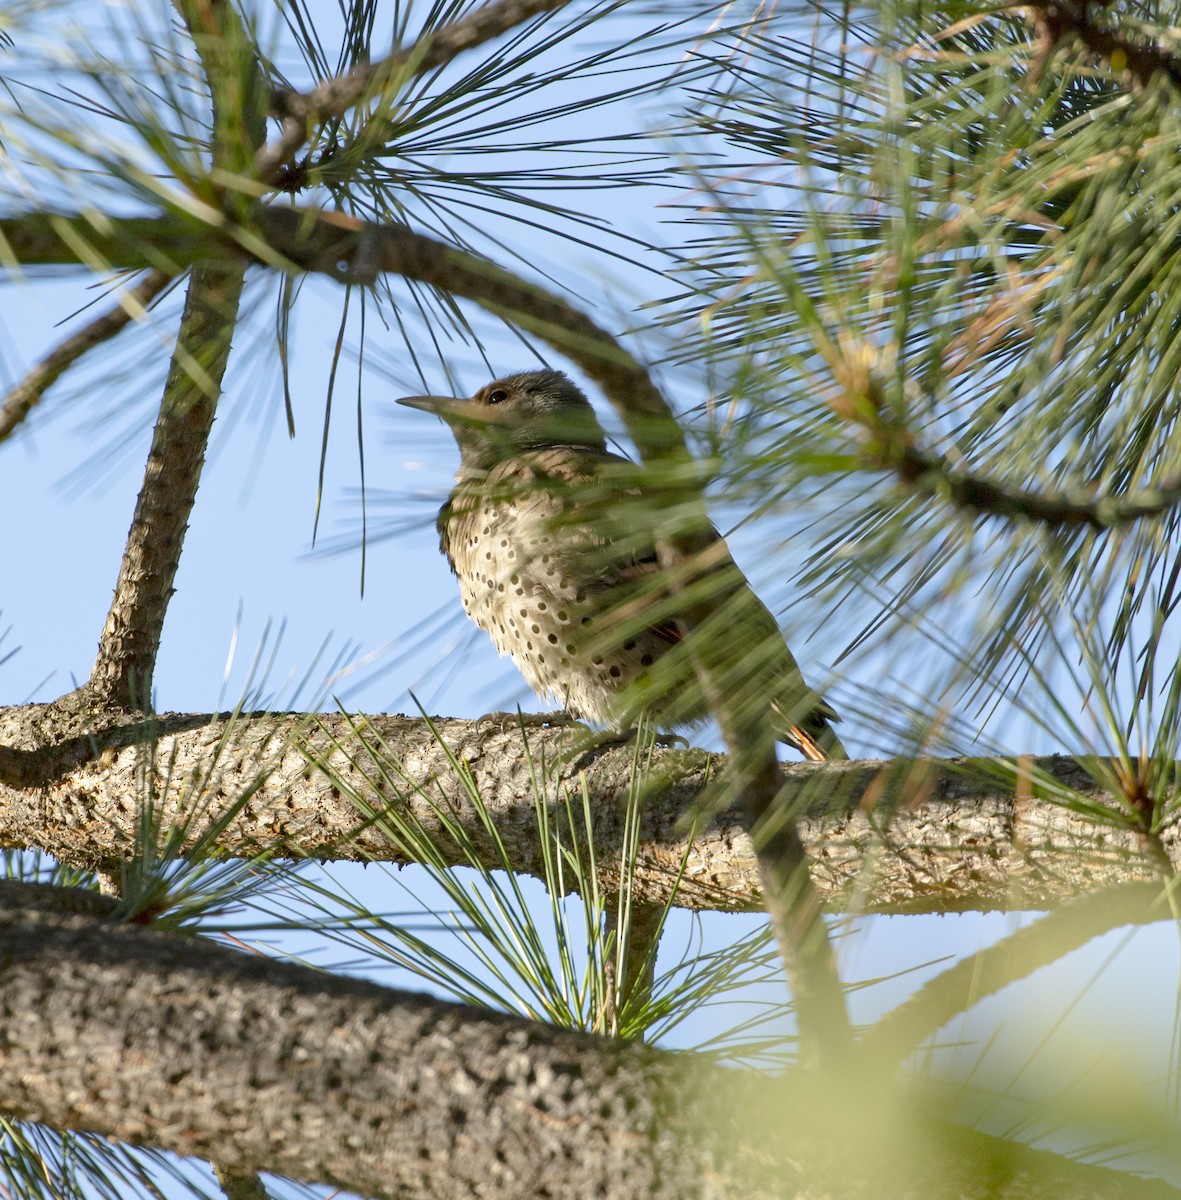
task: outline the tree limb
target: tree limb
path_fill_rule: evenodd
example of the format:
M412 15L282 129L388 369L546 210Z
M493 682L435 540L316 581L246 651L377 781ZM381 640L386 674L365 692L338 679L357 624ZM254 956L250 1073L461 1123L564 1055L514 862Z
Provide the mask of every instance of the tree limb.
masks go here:
M52 384L90 350L114 337L131 321L141 319L145 310L172 282L172 276L160 271L152 271L131 289L121 293L117 304L62 341L40 360L0 402L0 443L9 438Z
M0 882L0 1109L11 1116L218 1161L234 1177L267 1170L388 1200L610 1196L615 1200L801 1197L955 1194L969 1200L1100 1195L1113 1200L1164 1200L1177 1192L1160 1182L1078 1163L948 1123L937 1111L863 1070L854 1083L795 1074L777 1081L628 1043L583 1035L220 946L209 941L53 909L50 900L29 908Z
M263 1169L395 1200L429 1196L684 1197L702 1193L697 1180L716 1171L722 1143L700 1118L704 1105L693 1093L734 1090L715 1068L695 1067L680 1058L342 977L132 925L30 909L0 908L0 1110L22 1119L100 1132L130 1145L149 1145L215 1160L237 1177ZM713 1078L711 1089L681 1089L698 1069ZM723 1186L706 1193L742 1194Z
M624 802L634 769L631 747L610 746L563 763L572 733L563 729L529 731L527 754L520 732L458 720L436 720L442 746L424 720L372 715L367 729L402 766L408 781L398 795L376 793L377 769L365 769L367 751L347 717L338 716L174 714L95 727L82 716L69 734L62 734L60 709L39 707L0 709L0 847L39 847L65 863L88 867L131 855L144 791L143 766L154 758L156 795L165 824L176 823L201 800L211 804L204 820L213 821L249 789L256 789L217 845L228 854L400 863L410 860L370 817L385 804L399 806L430 832L438 829L432 804L442 803L472 838L486 864L500 865L446 753L468 764L498 834L518 871L544 877L534 813L531 762L554 764L549 796L551 824L565 828L561 786L589 787L597 861L606 872L624 847ZM789 788L782 801L805 813L799 823L814 885L828 910L894 913L1047 908L1111 884L1157 877L1124 813L1070 760L1055 757L1035 764L1057 792L1076 797L1076 810L1045 796L1050 787L997 783L998 764L968 760L784 766ZM633 903L665 903L687 852L676 903L690 909L750 910L762 907L762 888L753 849L736 813L722 811L703 821L690 846L681 820L686 812L706 804L726 761L720 755L655 748L642 817ZM1181 830L1173 824L1161 836L1173 863L1181 863ZM468 861L441 835L438 848L457 866Z
M874 461L893 470L910 490L938 497L967 512L1039 523L1059 528L1089 528L1102 531L1164 514L1181 503L1181 478L1168 477L1155 486L1141 487L1119 496L1097 497L1081 490L1067 491L1056 495L1013 486L953 467L945 457L920 447L896 429L887 442L877 440L872 454Z
M238 315L246 267L241 260L225 268L198 262L191 272L182 317L149 453L108 616L100 637L98 656L84 690L86 699L101 707L150 708L151 684L165 618L202 470ZM261 106L262 80L252 43L234 6L224 0L177 0L177 6L189 29L202 64L211 99L211 173L235 173L246 166L265 129ZM230 192L227 206L240 207L242 198Z
M391 80L423 75L444 65L461 53L498 36L527 21L565 6L569 0L494 0L460 18L423 35L413 46L398 50L375 63L362 62L344 74L325 80L307 93L284 89L273 94L270 112L281 120L279 140L263 145L257 152L254 168L258 179L296 191L300 174L290 169L291 159L307 140L310 128L331 118L340 117L362 100L381 92Z
M226 271L198 265L190 277L185 306L140 491L126 543L112 602L100 639L98 655L86 686L87 700L102 706L149 707L153 673L163 626L200 477L234 329L244 277L243 267Z

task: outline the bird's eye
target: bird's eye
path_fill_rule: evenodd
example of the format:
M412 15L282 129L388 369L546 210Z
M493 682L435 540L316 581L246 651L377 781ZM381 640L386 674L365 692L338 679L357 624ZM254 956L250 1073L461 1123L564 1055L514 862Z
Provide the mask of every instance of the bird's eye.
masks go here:
M503 402L508 399L508 391L504 389L498 388L489 393L486 401L490 404L498 404Z

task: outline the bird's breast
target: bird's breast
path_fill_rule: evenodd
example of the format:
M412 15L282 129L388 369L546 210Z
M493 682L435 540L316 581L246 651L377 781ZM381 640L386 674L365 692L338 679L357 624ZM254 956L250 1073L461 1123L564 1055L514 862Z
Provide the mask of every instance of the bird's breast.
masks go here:
M453 497L443 537L458 579L464 608L471 619L490 635L500 654L510 656L535 693L556 700L576 715L609 724L618 718L620 691L651 665L662 649L658 639L643 629L619 638L613 636L615 591L610 570L605 567L603 544L594 530L562 518L558 501L538 491L521 501L475 496Z

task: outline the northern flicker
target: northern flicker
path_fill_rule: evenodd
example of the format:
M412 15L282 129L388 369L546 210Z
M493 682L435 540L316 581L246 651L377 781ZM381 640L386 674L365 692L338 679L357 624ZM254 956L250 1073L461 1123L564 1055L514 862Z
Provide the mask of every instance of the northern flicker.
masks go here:
M702 561L678 591L671 589L655 554L651 517L645 517L645 485L636 465L607 450L603 431L583 391L557 370L534 370L490 382L470 399L441 396L406 397L398 403L437 414L446 422L462 455L454 489L437 516L441 548L458 579L465 611L514 662L536 694L559 701L569 714L622 729L645 714L664 729L693 723L709 716L678 616L685 589L718 607L715 627L693 635L719 638L726 687L750 707L773 710L777 735L813 760L847 757L830 724L837 717L806 683L771 614L745 591L740 624L725 605L743 579L713 526Z

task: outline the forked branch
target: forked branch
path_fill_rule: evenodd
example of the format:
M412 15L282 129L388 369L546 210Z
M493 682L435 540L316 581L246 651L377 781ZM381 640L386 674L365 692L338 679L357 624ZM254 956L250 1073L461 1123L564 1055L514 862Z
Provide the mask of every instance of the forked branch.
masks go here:
M291 191L302 186L301 173L293 168L292 160L317 124L342 116L364 99L377 95L392 80L425 74L448 63L460 53L500 35L525 22L565 6L569 0L495 0L423 36L413 46L401 49L374 63L362 63L343 74L324 81L306 93L286 89L275 93L271 103L272 115L280 119L280 138L261 147L255 158L255 171L259 180Z

